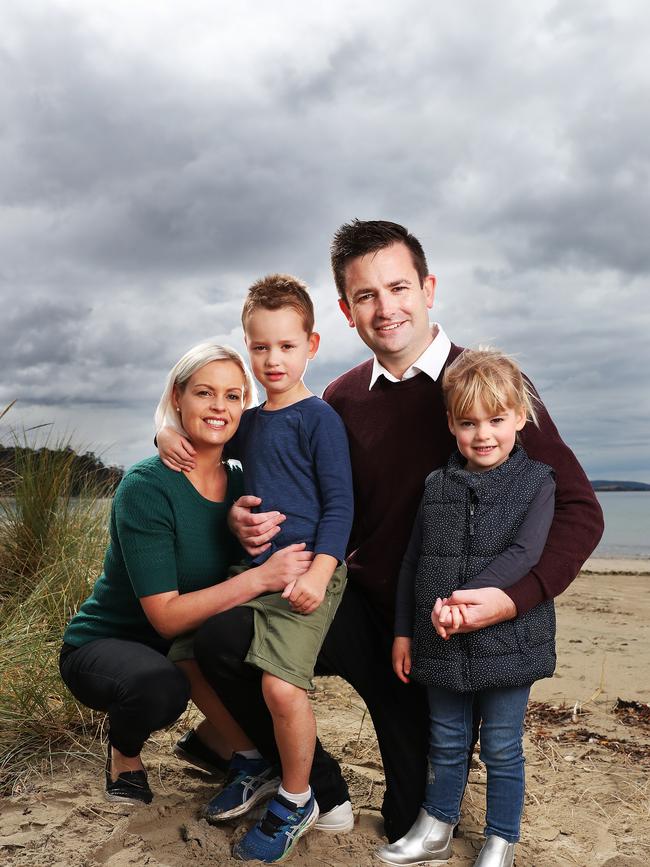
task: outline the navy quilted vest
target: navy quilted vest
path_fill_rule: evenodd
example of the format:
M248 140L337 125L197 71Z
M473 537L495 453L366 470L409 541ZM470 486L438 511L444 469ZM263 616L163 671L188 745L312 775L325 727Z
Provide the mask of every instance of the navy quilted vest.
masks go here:
M530 505L552 468L531 460L521 447L516 447L508 461L485 473L467 472L459 452L452 454L447 467L435 471L427 477L423 503L423 536L415 589L415 616L412 651L412 677L417 681L461 692L476 691L488 688L522 686L552 675L555 667L555 615L552 601L545 601L521 617L470 633L455 635L445 642L435 633L430 616L436 597L445 598L477 574L513 541Z

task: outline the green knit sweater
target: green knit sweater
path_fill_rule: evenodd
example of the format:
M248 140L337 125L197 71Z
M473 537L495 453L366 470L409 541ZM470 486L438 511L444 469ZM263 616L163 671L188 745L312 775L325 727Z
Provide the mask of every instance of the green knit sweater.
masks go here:
M66 644L78 646L98 638L119 638L141 642L166 652L170 644L157 634L145 616L139 598L176 589L180 594L202 589L226 579L229 566L241 559L244 553L228 529L226 520L229 507L242 492L242 470L237 463L227 462L228 486L225 501L216 503L204 498L184 475L168 470L156 456L136 464L126 473L117 490L113 501L110 522L110 538L101 575L96 582L92 593L69 623L64 635Z

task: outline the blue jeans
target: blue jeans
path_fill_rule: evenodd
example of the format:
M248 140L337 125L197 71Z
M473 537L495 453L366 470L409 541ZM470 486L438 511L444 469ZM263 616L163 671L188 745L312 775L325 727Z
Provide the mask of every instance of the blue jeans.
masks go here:
M480 713L480 756L487 769L487 807L485 836L496 835L514 844L518 839L524 800L524 760L522 743L523 725L530 687L500 688L487 689L476 693L459 693L429 685L430 727L429 771L423 807L431 815L447 823L457 823L467 778L469 749L472 742L473 712Z

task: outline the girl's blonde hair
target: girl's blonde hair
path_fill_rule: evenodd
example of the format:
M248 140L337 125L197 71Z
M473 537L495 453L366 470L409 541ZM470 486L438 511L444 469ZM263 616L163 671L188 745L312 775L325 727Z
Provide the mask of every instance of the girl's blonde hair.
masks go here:
M181 393L192 375L203 366L213 361L232 361L241 369L244 379L243 405L245 409L257 403L257 390L251 374L242 357L235 349L209 340L195 346L185 353L168 374L164 390L155 413L155 428L157 432L167 425L186 436L174 407L174 388L178 387Z
M445 370L442 381L442 389L446 407L452 418L462 418L470 414L474 406L481 402L490 413L496 414L507 409L524 408L527 420L539 425L535 406L540 402L530 383L526 380L515 360L493 347L479 347L478 350L467 349Z

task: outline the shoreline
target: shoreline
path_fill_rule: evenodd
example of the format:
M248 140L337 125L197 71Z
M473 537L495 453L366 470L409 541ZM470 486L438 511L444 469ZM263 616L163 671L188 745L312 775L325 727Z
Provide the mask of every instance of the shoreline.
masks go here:
M588 558L580 571L582 574L615 575L650 575L650 557L646 556L632 557L624 557L616 555L609 556L605 555L599 555Z

